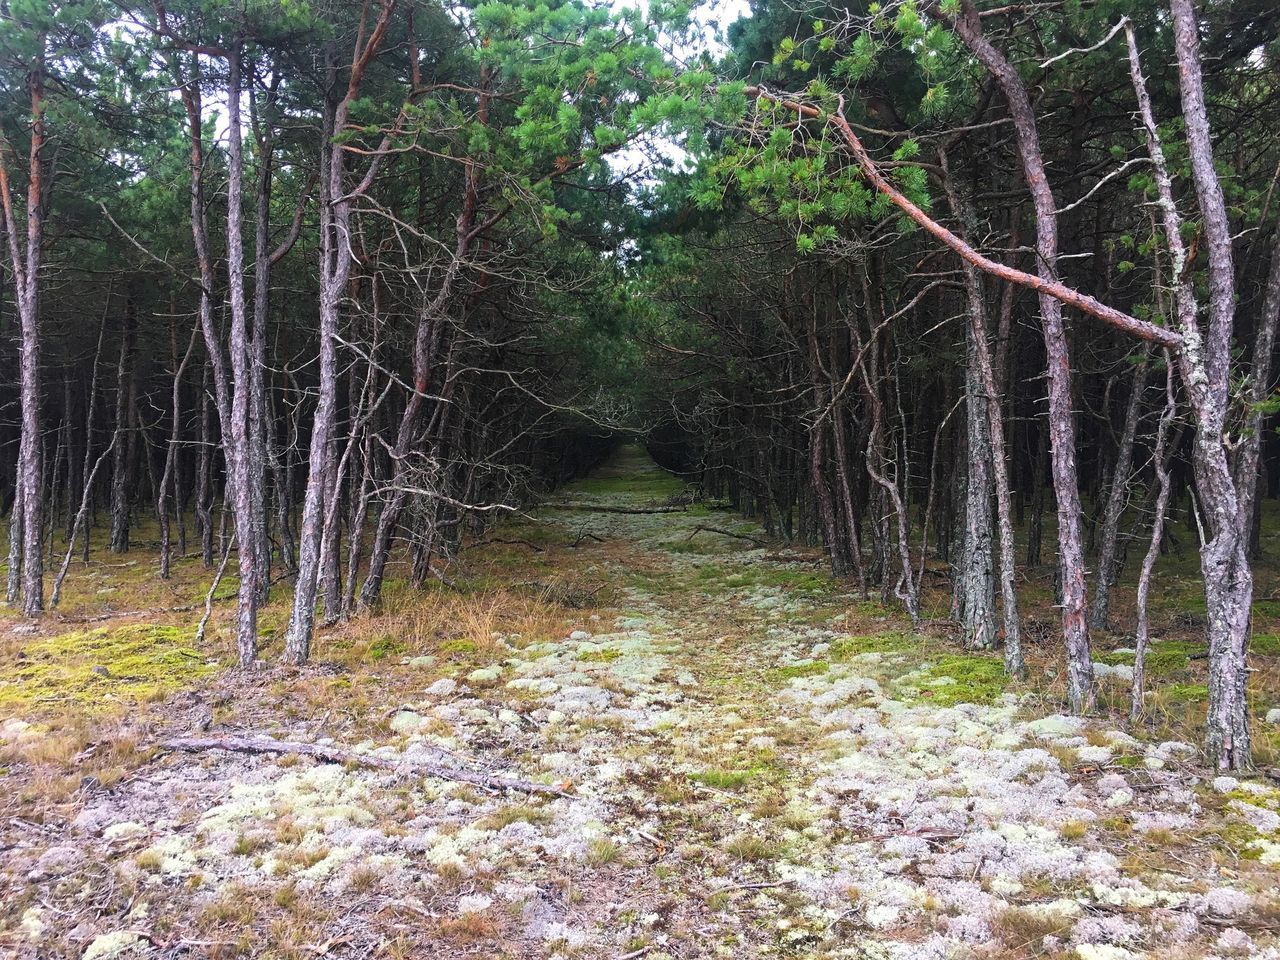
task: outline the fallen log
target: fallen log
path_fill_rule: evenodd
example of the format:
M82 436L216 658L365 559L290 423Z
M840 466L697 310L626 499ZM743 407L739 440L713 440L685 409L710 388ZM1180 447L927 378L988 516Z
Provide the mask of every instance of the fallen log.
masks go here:
M685 542L691 541L698 533L703 532L713 533L722 536L744 540L760 545L766 545L766 541L760 539L752 536L723 529L704 525L699 525L685 538Z
M217 737L179 737L162 741L158 746L169 751L198 752L212 750L246 753L283 754L313 757L323 762L368 767L403 775L419 775L466 783L485 788L570 798L571 794L558 787L536 783L523 779L494 776L471 770L423 761L399 760L323 744L279 740L266 735L233 735Z
M549 503L542 504L543 508L593 512L627 514L662 514L687 512L686 506L626 507L572 502L564 503Z

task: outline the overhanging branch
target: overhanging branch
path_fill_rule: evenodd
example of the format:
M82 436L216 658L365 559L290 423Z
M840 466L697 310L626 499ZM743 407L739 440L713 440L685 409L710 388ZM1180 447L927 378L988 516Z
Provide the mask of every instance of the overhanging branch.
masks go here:
M835 112L827 115L811 104L772 93L760 86L748 86L746 96L775 104L804 118L824 119L835 127L871 184L912 220L965 260L987 273L1052 297L1129 334L1172 350L1180 350L1183 338L1176 332L1139 319L1105 304L1090 296L1057 281L1048 281L986 257L928 215L890 183L879 170L845 117L842 96Z

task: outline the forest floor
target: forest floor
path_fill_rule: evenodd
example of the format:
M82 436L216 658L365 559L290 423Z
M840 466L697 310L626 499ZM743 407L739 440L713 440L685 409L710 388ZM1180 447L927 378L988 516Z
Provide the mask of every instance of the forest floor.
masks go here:
M1204 769L1183 718L1203 696L1193 620L1157 617L1155 722L1130 731L1108 714L1088 721L1059 715L1052 645L1034 649L1033 682L1008 685L997 659L963 653L942 631L916 634L895 613L832 582L815 552L767 547L751 522L702 505L651 512L683 497L680 484L631 447L591 478L564 489L533 515L503 524L445 584L417 592L393 583L380 613L329 629L318 639L319 662L299 671L275 665L285 598L266 611L265 667L248 675L225 669L225 650L191 650L192 599L206 576L192 562L158 586L145 559L94 568L63 614L32 627L7 618L0 660L0 956L102 958L133 956L636 958L754 957L859 958L1280 957L1280 791L1265 778L1217 778ZM252 733L551 786L567 796L528 794L364 765L222 751L178 752L156 746L167 738ZM1104 704L1123 710L1123 637L1105 655ZM1259 713L1276 706L1274 636L1261 642ZM1259 751L1275 751L1274 728L1259 718Z

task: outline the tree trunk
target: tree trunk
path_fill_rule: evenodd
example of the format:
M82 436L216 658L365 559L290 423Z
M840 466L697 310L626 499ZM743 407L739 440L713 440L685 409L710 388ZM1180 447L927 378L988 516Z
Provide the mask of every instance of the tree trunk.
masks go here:
M1081 529L1082 512L1078 487L1069 348L1063 321L1063 303L1042 289L1040 303L1048 373L1048 423L1058 520L1058 549L1061 584L1061 613L1064 644L1066 649L1069 705L1075 713L1093 710L1095 691L1086 615L1085 565ZM983 36L980 18L971 0L962 0L962 13L950 21L954 31L979 61L990 71L1004 93L1014 125L1024 176L1032 196L1036 223L1037 274L1042 283L1055 283L1058 252L1057 205L1048 183L1034 111L1024 83L1010 61Z
M1134 444L1147 380L1149 345L1143 344L1141 357L1134 372L1115 464L1106 502L1100 531L1099 560L1089 626L1096 629L1107 629L1111 588L1120 573L1118 558L1118 537L1121 518L1128 502Z
M116 376L116 429L125 439L116 444L113 461L110 506L110 552L118 554L126 553L129 548L130 522L130 504L133 488L131 473L133 446L128 439L131 435L131 423L134 413L134 392L136 388L132 363L137 322L136 293L129 291Z
M30 142L28 160L25 253L21 244L5 158L0 152L0 205L6 229L19 318L20 335L19 354L20 443L15 482L14 512L21 518L20 523L11 522L10 595L13 591L15 547L21 550L21 609L24 616L33 617L44 609L42 536L43 526L43 478L40 395L39 284L47 200L46 161L42 155L46 142L45 115L45 35L39 34L37 51L26 75L30 106Z
M366 68L383 43L394 8L394 0L381 0L378 21L366 39L358 40L345 95L331 111L326 110L321 168L319 390L309 453L309 472L299 536L299 552L294 601L285 646L285 658L298 665L308 660L315 621L326 483L333 454L331 449L336 411L337 379L336 341L338 334L340 305L351 267L348 238L353 195L344 190L345 153L339 140L344 133L351 104L357 97ZM330 53L330 80L337 78Z
M1249 523L1231 471L1224 440L1230 397L1229 371L1235 303L1235 285L1231 234L1223 191L1216 172L1201 79L1198 29L1193 0L1170 0L1189 158L1208 251L1209 291L1207 335L1202 335L1181 232L1181 223L1142 72L1133 27L1126 22L1131 74L1146 134L1165 226L1165 242L1172 255L1171 275L1175 280L1175 308L1184 341L1178 359L1182 379L1197 422L1192 458L1199 497L1208 527L1208 538L1201 548L1201 568L1206 597L1209 701L1205 742L1210 760L1220 769L1247 769L1251 763L1246 654L1250 627L1253 579L1247 556Z
M1135 644L1135 655L1131 691L1130 720L1136 722L1141 714L1144 696L1146 654L1149 646L1148 595L1155 565L1159 557L1171 486L1168 466L1171 452L1176 445L1168 443L1168 435L1177 407L1174 385L1174 361L1166 350L1165 359L1167 368L1165 389L1166 403L1158 425L1153 461L1157 482L1157 493L1153 512L1151 541L1141 567L1137 586Z
M1001 593L1003 607L1005 666L1009 675L1022 676L1026 669L1022 651L1019 612L1016 589L1015 548L1004 431L1001 385L1004 377L998 378L989 347L985 299L981 275L973 265L962 259L970 319L968 340L971 345L987 419L987 433L997 507L997 528L999 536ZM975 219L969 202L959 193L950 175L946 154L939 151L949 202L966 231ZM1012 308L1012 299L1006 290L1001 323L1003 327Z

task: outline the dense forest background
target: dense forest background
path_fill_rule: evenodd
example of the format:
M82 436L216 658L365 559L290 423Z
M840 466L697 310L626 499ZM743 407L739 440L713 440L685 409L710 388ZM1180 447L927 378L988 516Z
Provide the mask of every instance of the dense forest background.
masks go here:
M138 552L162 580L184 556L237 583L236 658L250 668L260 655L259 609L273 592L293 590L283 656L306 662L316 626L374 609L390 576L421 586L496 522L593 465L621 438L643 436L660 462L694 480L707 502L727 501L779 539L824 548L834 575L903 608L912 621L953 619L966 647L1004 651L1008 671L1023 673L1026 636L1065 663L1069 706L1087 712L1095 703L1091 630L1135 637L1133 713L1142 712L1149 593L1162 565L1198 562L1202 595L1160 594L1203 629L1209 670L1205 746L1222 769L1250 765L1249 646L1255 583L1279 489L1272 358L1280 296L1279 16L1269 0L981 3L959 0L839 4L758 1L712 50L703 49L707 13L659 1L642 10L579 3L205 0L172 3L0 1L0 145L3 500L9 519L8 600L31 618L55 606L91 551ZM1018 603L1057 608L1050 620L1024 617ZM1116 605L1110 590L1123 576L1135 589Z

